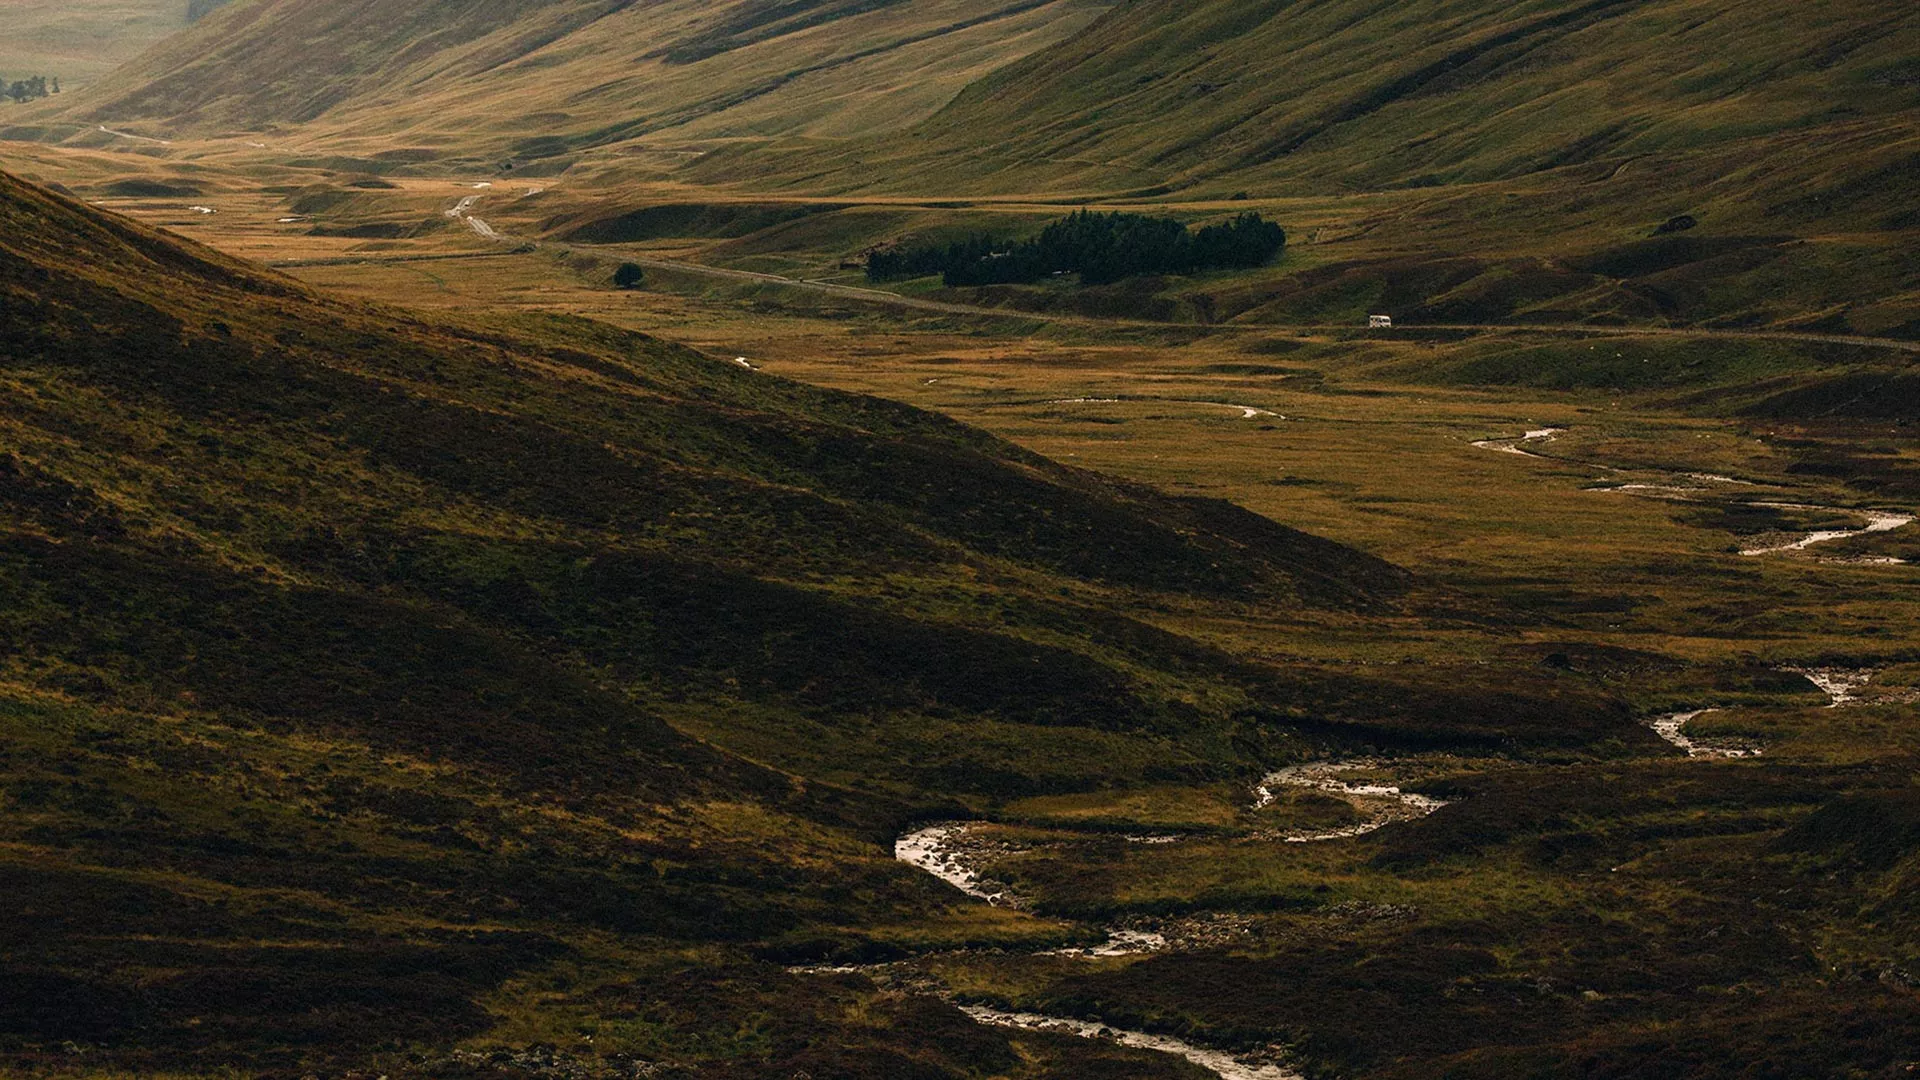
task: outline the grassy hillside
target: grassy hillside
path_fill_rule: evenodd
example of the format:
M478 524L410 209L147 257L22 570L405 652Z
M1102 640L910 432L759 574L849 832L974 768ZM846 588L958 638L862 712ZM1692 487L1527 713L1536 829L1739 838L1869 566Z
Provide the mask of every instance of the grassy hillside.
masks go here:
M9 81L38 74L58 78L69 91L92 83L116 67L134 58L161 38L188 24L186 0L69 0L58 4L33 0L5 0L0 9L7 30L0 38L0 73ZM0 101L0 118L13 104Z
M910 151L951 178L998 177L996 184L1114 190L1150 184L1310 184L1322 190L1372 190L1480 182L1575 166L1696 152L1756 138L1835 124L1883 133L1909 131L1920 89L1912 59L1920 22L1909 6L1885 0L1850 0L1809 11L1796 4L1738 4L1717 0L1550 0L1512 5L1437 2L1386 6L1355 0L1253 4L1146 2L1118 6L1086 32L981 80L917 132Z
M952 422L873 399L814 389L576 319L451 326L335 300L6 178L0 180L0 377L6 381L0 541L8 651L0 676L0 775L9 809L0 866L20 914L6 929L8 983L33 989L0 1008L0 1054L19 1067L284 1070L382 1060L444 1075L451 1043L483 1037L552 1044L612 1071L630 1057L731 1061L729 1076L790 1076L825 1032L848 1075L961 1075L994 1060L1024 1076L1066 1075L943 1007L851 986L822 996L766 966L769 960L898 952L945 942L1057 939L1062 925L985 908L962 910L886 858L891 831L912 818L1041 793L1248 775L1269 760L1361 742L1583 755L1582 746L1657 746L1606 693L1533 674L1466 667L1444 682L1264 666L1123 614L1259 611L1300 626L1399 618L1415 583L1392 565L1209 500L1176 499L1059 466ZM664 981L683 984L675 1012L579 1041ZM746 1015L788 1035L743 1036Z
M794 1080L1200 1078L1199 1067L1103 1041L972 1023L952 1002L1036 1010L1284 1060L1319 1078L1906 1076L1920 1040L1916 537L1920 328L1913 14L1892 3L1123 0L512 0L497 4L234 0L95 91L8 112L9 161L172 235L0 174L0 883L0 1072L91 1080L137 1076ZM1217 222L1256 208L1291 234L1281 259L1247 271L945 290L932 278L850 290L873 246L1028 234L1083 203ZM959 852L1011 905L977 903L888 857L904 829L958 818ZM1253 784L1273 767L1326 758L1363 789ZM1151 952L1085 955L1111 927L1162 938ZM626 259L647 263L643 289L609 287ZM1385 784L1406 814L1370 833Z
M777 381L668 346L561 319L492 330L450 331L309 298L295 286L79 211L11 184L8 247L26 260L10 270L8 354L47 383L46 410L14 416L14 477L39 532L103 528L128 559L92 592L54 606L127 604L135 581L235 568L248 580L234 601L299 641L320 627L303 623L268 583L385 595L402 584L429 608L468 606L607 672L783 710L860 706L1123 730L1180 729L1210 678L1182 687L1165 658L1150 631L1102 613L1112 597L1142 591L1204 604L1232 601L1379 610L1406 590L1405 575L1381 562L1208 501L1172 499L1062 468L926 414ZM224 694L255 692L224 667L243 658L180 641ZM107 646L81 637L55 669ZM308 708L322 691L290 671ZM195 624L185 611L162 620L175 633ZM1068 602L1036 605L1035 595L1064 589ZM129 685L157 676L157 668L125 671ZM373 610L330 618L379 621Z
M1907 4L1868 0L1803 7L1703 1L1374 4L1353 0L1279 4L956 0L636 5L530 0L470 12L441 6L249 0L223 8L86 94L16 110L15 137L119 148L297 183L326 172L532 177L553 187L537 229L575 241L715 239L703 255L747 269L829 271L877 246L986 229L1016 237L1080 200L1162 209L1201 222L1256 208L1292 230L1290 255L1270 269L1129 287L1118 297L1022 290L951 295L964 303L1098 314L1123 309L1175 320L1345 324L1384 311L1403 322L1767 326L1908 337L1920 334L1920 273L1910 254L1920 223L1904 205L1920 160L1920 23ZM101 123L184 140L169 147L99 131Z
M708 160L701 176L740 178L734 155L770 145L789 181L803 169L810 189L1116 191L1153 186L1307 185L1328 192L1477 183L1600 163L1623 164L1748 145L1756 167L1769 140L1819 130L1852 132L1885 146L1906 141L1920 93L1912 58L1920 26L1909 6L1888 0L1849 0L1817 9L1704 0L1544 0L1518 5L1434 2L1386 7L1357 0L1298 3L983 3L971 0L633 5L605 0L518 0L477 11L455 6L250 0L224 8L87 96L80 117L257 128L353 115L357 134L414 134L422 151L549 154L644 138L729 152ZM509 147L506 135L533 125L545 142ZM911 139L878 138L911 125Z
M673 2L640 6L621 0L517 0L480 9L458 4L306 3L295 0L245 0L211 14L187 34L133 63L72 112L85 120L157 121L172 129L217 127L256 129L324 119L342 147L371 135L400 138L414 160L464 156L546 158L580 149L662 136L675 140L773 134L838 136L885 131L930 115L969 82L1084 25L1100 8L1080 0L923 0L914 3L816 0L785 4Z

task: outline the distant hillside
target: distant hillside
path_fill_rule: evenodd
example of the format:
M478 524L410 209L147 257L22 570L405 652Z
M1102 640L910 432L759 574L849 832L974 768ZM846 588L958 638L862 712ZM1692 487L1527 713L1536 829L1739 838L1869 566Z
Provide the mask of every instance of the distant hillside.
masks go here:
M63 0L58 3L18 0L0 6L0 74L8 81L38 75L58 77L69 91L92 83L186 24L185 10L189 0ZM10 103L0 101L0 118Z
M1232 0L1141 0L1114 8L1089 30L985 77L916 131L912 160L938 163L944 176L992 178L994 186L1116 190L1150 184L1285 183L1338 192L1481 182L1598 162L1707 151L1760 137L1832 125L1910 134L1920 93L1920 11L1898 0L1855 0L1815 6L1711 0L1538 0L1517 4L1372 3L1367 0L1249 3ZM872 183L874 147L862 150Z
M1186 286L1173 282L1155 305L1246 322L1349 324L1381 311L1404 323L1582 322L1778 327L1909 337L1920 335L1920 269L1907 256L1920 232L1912 198L1920 168L1920 8L1890 0L1807 5L1706 0L1557 0L1519 4L1372 3L1355 0L1260 3L1142 0L1113 8L1089 29L975 82L948 107L902 136L835 143L762 140L721 145L680 171L697 182L838 197L1078 192L1118 199L1211 204L1213 216L1247 199L1290 226L1294 254L1273 270ZM1058 302L1053 296L958 294L952 299L1018 306ZM1291 213L1336 223L1302 233Z
M1235 0L1144 0L1116 5L1067 0L802 0L792 3L594 0L511 0L483 5L388 4L367 0L242 0L132 64L76 106L87 120L157 120L176 127L269 125L355 117L354 133L429 136L447 151L547 155L642 138L728 141L703 174L739 178L742 154L767 146L783 161L774 176L805 173L812 188L1122 191L1159 185L1282 183L1330 192L1474 183L1590 164L1707 153L1822 129L1879 142L1897 162L1920 103L1920 14L1899 0L1854 0L1817 6L1713 0L1545 0L1516 4L1375 4L1360 0L1246 4ZM871 139L912 126L912 140Z
M1604 321L1739 327L1772 326L1911 338L1920 332L1920 271L1906 255L1920 229L1908 197L1920 172L1920 12L1894 0L1805 5L1704 0L1542 0L1521 4L1307 0L1295 3L1041 0L809 0L789 4L516 0L476 8L350 0L241 0L159 47L92 92L25 109L18 137L100 142L97 125L147 120L147 135L301 124L303 167L567 174L568 217L592 243L665 227L655 196L634 192L663 178L727 194L830 196L854 206L863 198L1040 195L1048 200L1179 201L1215 217L1246 201L1290 227L1294 254L1275 267L1157 295L1153 309L1244 321L1343 323L1384 311L1407 323ZM816 262L832 266L913 233L959 227L925 212L895 228L821 218ZM1055 299L968 295L956 299L1012 306ZM1302 200L1325 229L1296 230ZM769 223L769 244L796 246Z
M1083 0L798 0L792 3L599 0L509 0L481 5L442 2L395 4L372 0L240 0L118 73L75 114L94 120L156 120L173 127L258 127L353 117L354 135L408 135L456 153L537 156L669 132L676 138L781 134L843 135L889 130L932 114L974 79L1081 28L1102 9Z

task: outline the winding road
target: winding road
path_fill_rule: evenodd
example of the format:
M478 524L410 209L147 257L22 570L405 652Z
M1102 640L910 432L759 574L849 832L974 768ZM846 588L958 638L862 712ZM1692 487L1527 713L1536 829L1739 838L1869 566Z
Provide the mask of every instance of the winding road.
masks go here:
M444 212L446 217L463 221L472 232L484 239L495 241L501 241L506 239L486 221L469 213L472 207L485 196L476 194L463 197L456 205ZM491 187L491 184L473 184L474 188Z

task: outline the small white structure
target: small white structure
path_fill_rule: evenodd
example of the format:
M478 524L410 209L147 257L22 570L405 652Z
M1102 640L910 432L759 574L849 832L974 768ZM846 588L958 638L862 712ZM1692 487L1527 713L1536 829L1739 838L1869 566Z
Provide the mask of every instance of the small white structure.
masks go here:
M1369 315L1369 320L1368 325L1370 329L1375 329L1392 328L1392 316L1380 314Z

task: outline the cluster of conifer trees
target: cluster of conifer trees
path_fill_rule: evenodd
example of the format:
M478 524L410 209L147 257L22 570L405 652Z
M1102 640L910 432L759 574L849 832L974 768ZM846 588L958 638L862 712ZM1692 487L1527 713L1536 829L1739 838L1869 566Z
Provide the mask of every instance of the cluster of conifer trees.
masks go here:
M1243 213L1232 221L1191 231L1177 220L1133 213L1081 211L1047 226L1036 238L1014 243L979 234L948 245L878 251L869 256L867 274L875 282L941 274L948 287L1034 282L1055 274L1077 273L1084 284L1106 284L1136 275L1190 273L1212 269L1243 268L1263 266L1285 248L1285 230L1254 212Z
M47 77L37 75L28 78L15 80L10 83L0 78L0 95L19 103L46 97L61 92L58 77L50 81Z

